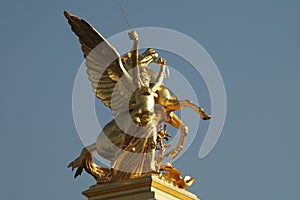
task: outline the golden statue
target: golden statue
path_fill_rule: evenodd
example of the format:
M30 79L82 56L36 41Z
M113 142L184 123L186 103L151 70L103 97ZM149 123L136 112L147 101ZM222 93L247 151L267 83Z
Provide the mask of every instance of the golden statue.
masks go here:
M106 39L84 20L77 17L65 11L64 14L71 26L72 31L77 35L81 44L85 59L88 75L97 98L112 110L114 117L103 129L99 135L95 143L83 149L81 155L67 166L76 169L75 177L81 174L83 169L90 174L100 183L115 180L120 180L140 177L155 174L181 188L185 188L192 184L194 179L190 177L180 177L181 172L176 169L169 163L162 164L162 161L167 157L175 158L181 150L184 144L184 139L188 132L188 128L186 126L174 112L184 107L188 107L196 111L204 121L211 118L203 109L194 104L189 100L178 100L176 96L171 94L168 88L163 85L163 80L165 75L166 61L164 58L158 58L158 54L154 49L150 48L143 53L139 55L138 48L138 37L137 32L133 30L128 33L130 39L133 40L133 47L130 52L121 57L117 51L112 47ZM165 144L170 136L166 131L166 123L180 130L181 134L178 145L166 153L165 150L170 146ZM92 158L92 154L96 152L111 163L111 169L101 167L95 164ZM151 63L155 63L160 66L160 70L158 74L147 66ZM165 125L162 129L163 122Z

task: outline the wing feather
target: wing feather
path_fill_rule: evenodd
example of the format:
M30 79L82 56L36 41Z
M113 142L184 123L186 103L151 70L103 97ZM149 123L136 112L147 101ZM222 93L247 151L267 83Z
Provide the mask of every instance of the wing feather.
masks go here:
M111 108L112 104L112 93L120 98L115 100L114 105L113 114L116 115L124 110L121 109L127 108L128 111L128 105L131 105L133 102L124 101L127 100L132 101L131 94L132 90L129 88L132 88L132 79L123 65L119 54L100 33L99 33L90 25L86 21L75 16L66 11L65 10L64 14L66 18L67 18L73 32L78 36L84 56L85 60L85 64L87 67L87 73L92 84L93 90L98 98L102 100L105 105ZM122 84L118 84L119 85L118 90L114 89L120 79L122 79Z

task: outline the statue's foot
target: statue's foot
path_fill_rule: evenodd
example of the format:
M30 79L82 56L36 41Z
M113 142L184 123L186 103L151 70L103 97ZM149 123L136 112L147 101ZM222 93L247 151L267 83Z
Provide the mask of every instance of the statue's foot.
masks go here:
M200 107L199 109L199 113L202 120L207 120L211 119L211 116L207 113L205 112L203 108Z

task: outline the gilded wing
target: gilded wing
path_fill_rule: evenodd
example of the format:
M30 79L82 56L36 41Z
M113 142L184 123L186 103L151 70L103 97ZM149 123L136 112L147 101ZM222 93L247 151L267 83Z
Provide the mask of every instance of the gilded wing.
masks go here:
M107 40L90 25L86 21L75 16L64 10L64 16L67 18L73 32L78 36L82 51L84 52L85 64L87 67L87 74L92 84L93 90L98 98L107 106L111 108L112 106L112 93L114 97L119 97L113 99L114 108L112 109L114 116L121 112L126 108L128 111L128 105L132 105L131 95L133 86L132 79L123 65L119 53L111 46ZM123 83L116 84L120 81Z

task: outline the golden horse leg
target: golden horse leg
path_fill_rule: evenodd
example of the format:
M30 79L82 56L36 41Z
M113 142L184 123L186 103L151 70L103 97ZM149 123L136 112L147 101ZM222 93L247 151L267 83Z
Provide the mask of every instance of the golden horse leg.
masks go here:
M188 107L195 111L200 115L201 119L206 120L212 119L211 118L211 116L207 113L205 112L203 108L196 105L189 100L182 100L166 99L164 102L164 109L168 112L177 111L175 110L180 110L181 108Z
M168 116L167 117L166 122L173 126L174 127L180 130L181 133L179 141L176 147L166 154L164 155L166 156L170 156L172 158L176 157L181 150L182 150L184 142L185 136L186 136L188 132L188 128L180 119L174 112L170 112Z

